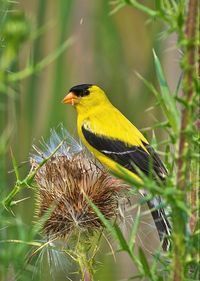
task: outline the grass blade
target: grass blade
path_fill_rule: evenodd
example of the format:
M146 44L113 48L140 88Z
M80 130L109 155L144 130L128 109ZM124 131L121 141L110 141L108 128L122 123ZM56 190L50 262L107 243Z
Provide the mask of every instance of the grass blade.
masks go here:
M159 15L160 14L156 11L151 9L135 0L125 0L126 3L145 13L152 17L155 17Z
M118 240L122 250L123 250L129 253L130 256L132 257L130 250L125 238L124 237L120 229L117 224L112 225L109 220L107 220L103 214L101 212L96 206L88 197L87 199L94 210L100 219L103 223L104 225L116 240Z
M152 275L150 269L147 259L142 249L143 248L139 248L139 255L140 261L142 265L144 271L147 277L148 276L151 280Z
M138 206L138 210L132 226L129 242L129 247L133 253L134 249L136 238L137 235L140 222L140 206Z
M166 115L171 126L175 133L178 133L179 126L180 122L180 118L179 113L176 106L175 100L171 93L164 75L162 67L160 62L154 50L153 49L153 53L156 70L156 73L160 88L161 92L161 97L160 102L161 100L161 105Z

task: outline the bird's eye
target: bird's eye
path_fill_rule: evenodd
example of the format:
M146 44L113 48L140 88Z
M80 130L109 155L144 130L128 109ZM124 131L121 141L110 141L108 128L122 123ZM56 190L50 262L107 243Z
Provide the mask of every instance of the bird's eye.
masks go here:
M83 90L81 93L81 97L83 97L89 95L89 90Z

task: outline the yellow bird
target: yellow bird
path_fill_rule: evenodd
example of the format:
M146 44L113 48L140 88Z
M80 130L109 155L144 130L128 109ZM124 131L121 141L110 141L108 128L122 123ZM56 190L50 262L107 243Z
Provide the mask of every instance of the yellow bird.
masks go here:
M102 89L96 85L88 84L73 86L63 100L64 103L75 106L77 113L77 125L78 133L83 143L94 156L104 165L110 170L121 176L125 171L127 173L136 180L142 183L141 175L138 174L138 170L147 175L151 175L156 178L164 179L167 173L166 169L159 157L142 134L118 109L113 106ZM170 225L163 209L151 210L152 215L160 237L164 251L167 250L169 246L169 242L166 236L170 235ZM150 209L154 208L162 202L159 196L147 202ZM144 191L141 192L145 197L148 193Z

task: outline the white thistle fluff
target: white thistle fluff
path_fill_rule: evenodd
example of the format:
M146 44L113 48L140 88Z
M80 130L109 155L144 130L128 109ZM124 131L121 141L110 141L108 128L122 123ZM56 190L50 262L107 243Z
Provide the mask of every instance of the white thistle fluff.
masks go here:
M31 153L30 157L35 160L38 164L42 162L44 159L49 157L56 149L60 143L64 140L65 140L62 145L56 152L53 156L65 156L69 159L71 159L74 155L79 153L84 150L84 148L82 144L74 139L68 131L64 128L62 124L60 124L57 130L53 129L50 130L50 135L49 140L45 141L43 137L41 142L40 140L40 147L42 148L38 148L34 144L33 147L35 151Z

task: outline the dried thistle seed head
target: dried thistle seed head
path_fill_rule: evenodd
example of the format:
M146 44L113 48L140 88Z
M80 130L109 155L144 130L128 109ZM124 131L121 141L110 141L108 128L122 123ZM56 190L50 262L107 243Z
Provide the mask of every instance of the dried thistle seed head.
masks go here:
M34 153L31 153L30 157L36 161L37 163L41 163L44 159L49 157L55 150L61 142L63 142L62 146L59 147L59 148L54 155L55 156L65 156L69 159L70 159L76 154L84 150L84 149L81 143L75 140L63 126L62 123L58 128L57 132L55 129L51 129L51 133L50 137L48 141L44 141L44 138L40 143L40 147L42 148L39 148L33 145ZM65 140L64 142L62 141Z
M118 215L118 211L119 199L124 195L119 191L126 189L126 186L118 179L116 179L109 175L106 171L101 169L83 150L68 157L65 152L64 155L59 154L55 155L42 166L38 171L35 177L35 180L39 188L38 191L38 213L40 217L48 213L48 215L43 227L45 233L52 238L62 238L67 237L78 230L85 231L97 230L98 228L102 226L102 223L89 203L88 199L92 201L99 209L108 220ZM36 158L32 158L31 161L33 169L37 168L39 164L36 160Z

